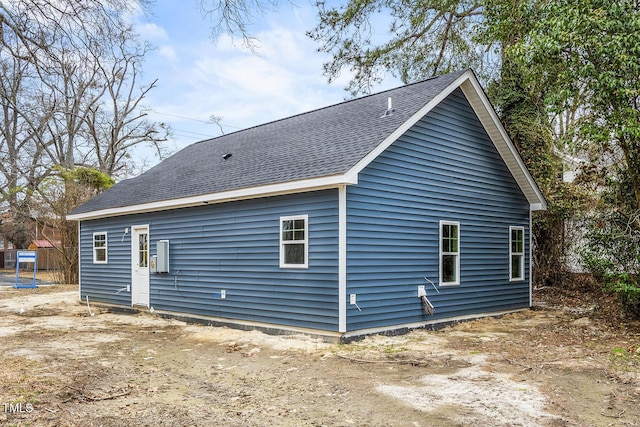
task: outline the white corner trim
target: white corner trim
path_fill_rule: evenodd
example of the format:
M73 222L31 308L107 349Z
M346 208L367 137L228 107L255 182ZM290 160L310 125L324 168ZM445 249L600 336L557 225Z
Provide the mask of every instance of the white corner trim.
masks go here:
M338 220L338 273L338 296L339 332L344 333L347 329L347 250L347 189L345 185L338 187L338 211L339 215Z
M77 228L77 233L78 239L77 243L78 257L78 298L81 302L82 300L82 256L81 237L80 239L81 233L81 225L78 221Z
M209 204L271 196L335 188L341 185L348 185L357 184L357 176L348 177L344 175L331 176L260 186L222 192L148 203L100 210L66 216L68 221L94 219L138 213L166 210Z
M528 232L529 238L529 261L528 277L529 289L529 307L531 308L533 305L533 245L533 230L532 215L530 210L529 215L529 228Z

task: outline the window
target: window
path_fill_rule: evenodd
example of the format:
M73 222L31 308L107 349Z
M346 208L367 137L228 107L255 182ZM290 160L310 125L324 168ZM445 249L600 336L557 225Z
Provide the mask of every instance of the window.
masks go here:
M138 233L138 266L142 268L148 267L149 253L148 232L142 232L142 231Z
M460 282L459 278L460 268L460 245L459 236L460 226L458 222L440 221L440 285L458 285Z
M280 217L280 268L308 268L308 216Z
M519 280L524 280L524 227L510 227L510 281Z
M93 233L93 263L107 263L107 232L99 232L97 233Z

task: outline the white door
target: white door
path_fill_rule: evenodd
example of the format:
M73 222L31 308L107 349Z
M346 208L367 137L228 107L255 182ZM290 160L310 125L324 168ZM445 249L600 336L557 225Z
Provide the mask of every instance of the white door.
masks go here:
M131 289L132 305L140 305L149 307L149 228L147 224L142 226L136 226L132 227L132 244L131 248L132 264L132 285Z

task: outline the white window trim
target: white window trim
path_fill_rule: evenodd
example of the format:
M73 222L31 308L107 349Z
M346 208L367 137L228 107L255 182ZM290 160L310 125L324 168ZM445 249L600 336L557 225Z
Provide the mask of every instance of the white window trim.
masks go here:
M108 234L105 230L104 232L94 232L92 238L92 242L93 262L95 264L107 264L108 262ZM104 248L97 248L95 245L95 238L99 235L104 235L105 244ZM104 249L105 254L105 258L104 261L98 260L96 254L97 249Z
M525 281L525 270L524 266L525 262L525 228L521 226L510 226L509 229L509 282L520 281ZM512 233L514 230L518 230L522 231L522 246L522 252L512 252ZM514 255L521 256L522 260L520 267L519 277L512 277L512 261Z
M308 269L308 250L309 246L308 241L308 234L309 226L308 215L299 215L295 216L286 216L280 217L279 235L280 247L280 268L301 269ZM290 241L283 241L283 222L292 220L305 220L304 240ZM298 244L303 243L304 245L304 264L285 264L284 248L285 244L294 242Z
M460 285L461 243L461 231L460 222L455 221L451 221L441 220L439 223L439 258L438 262L439 278L439 282L440 286L455 286ZM458 249L457 253L451 252L443 252L442 240L443 240L443 225L453 225L457 226L458 232ZM452 282L443 282L442 260L444 255L457 255L456 270L456 281Z

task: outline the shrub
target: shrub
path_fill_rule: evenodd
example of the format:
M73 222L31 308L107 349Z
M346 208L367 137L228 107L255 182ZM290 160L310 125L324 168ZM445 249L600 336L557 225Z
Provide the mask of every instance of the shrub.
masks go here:
M617 294L624 312L631 317L635 319L640 319L640 283L637 277L630 277L625 273L618 276L617 280L613 283L613 289Z
M621 308L626 315L636 319L640 319L640 230L630 225L629 216L623 216L618 210L605 215L592 216L585 225L586 232L584 238L584 244L580 252L582 262L595 279L608 291L616 292L621 304Z

